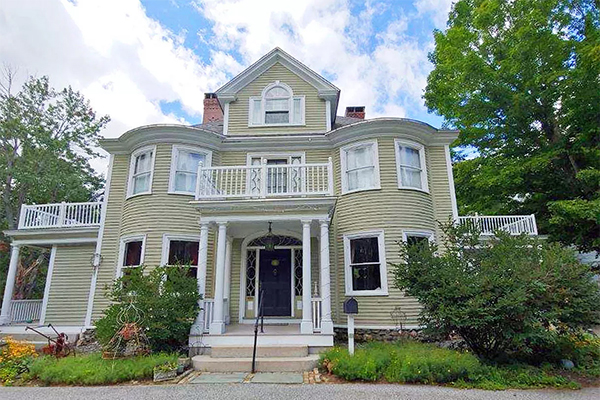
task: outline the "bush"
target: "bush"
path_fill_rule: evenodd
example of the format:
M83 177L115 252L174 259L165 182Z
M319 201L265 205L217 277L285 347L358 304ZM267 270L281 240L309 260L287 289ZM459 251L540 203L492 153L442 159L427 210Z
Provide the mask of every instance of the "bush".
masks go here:
M189 276L189 268L183 267L158 267L147 273L145 267L139 267L136 273L131 274L117 280L110 291L109 296L113 304L104 311L104 317L96 322L97 336L100 343L105 347L122 326L123 321L128 322L137 321L144 329L153 351L179 351L186 346L190 329L198 314L199 308L198 302L201 298L198 292L196 279Z
M477 356L495 360L509 359L509 354L517 351L531 354L541 345L545 345L554 336L553 329L568 332L600 322L600 292L592 277L589 267L578 262L572 250L528 236L512 236L504 232L497 232L494 238L481 241L479 232L471 227L457 227L450 223L443 226L443 251L438 251L437 246L426 241L413 245L400 244L401 263L393 265L396 287L417 298L423 306L421 320L430 332L440 334L458 333Z
M168 363L175 363L178 355L161 353L145 356L123 359L108 360L102 358L100 354L96 354L80 355L58 359L50 356L41 357L33 362L30 368L30 378L40 380L45 384L90 385L102 385L137 380L152 379L154 367Z
M15 340L9 336L4 339L4 343L0 349L0 384L9 385L13 383L19 375L28 370L28 367L37 356L34 345L26 342Z

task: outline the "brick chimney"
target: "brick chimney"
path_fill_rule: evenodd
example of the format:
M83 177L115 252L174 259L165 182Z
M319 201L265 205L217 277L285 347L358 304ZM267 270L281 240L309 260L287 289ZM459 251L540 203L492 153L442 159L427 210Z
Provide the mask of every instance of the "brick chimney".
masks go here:
M214 122L223 121L223 112L220 106L219 102L215 93L205 93L204 105L203 120L203 124Z
M351 107L346 107L345 116L348 117L356 118L361 119L365 119L365 106L349 106Z

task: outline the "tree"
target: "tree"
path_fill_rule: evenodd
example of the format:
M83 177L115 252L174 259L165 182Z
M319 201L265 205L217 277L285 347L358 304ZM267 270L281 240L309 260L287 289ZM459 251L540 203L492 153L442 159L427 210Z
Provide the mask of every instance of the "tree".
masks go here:
M435 67L429 76L424 97L428 108L445 117L445 125L461 130L456 145L477 156L466 160L458 154L455 166L457 196L462 213L536 213L541 231L566 244L573 244L585 251L600 250L600 0L460 0L454 6L449 16L447 31L435 31L435 49L429 56Z
M472 227L449 224L442 225L444 252L438 252L437 246L426 240L415 245L400 244L401 263L392 265L396 287L417 298L422 306L421 321L429 331L439 334L458 333L477 356L497 361L514 352L531 353L542 344L557 341L559 333L575 332L600 322L600 292L589 267L579 262L571 249L530 236L512 236L505 232L496 232L495 237L480 242L480 233Z
M58 91L50 86L48 77L29 77L19 90L15 91L15 71L5 67L3 80L0 85L0 228L16 229L21 205L27 203L41 203L91 201L97 194L104 180L92 168L89 163L90 158L98 156L95 150L100 131L109 121L108 116L98 117L84 97L70 87ZM6 261L0 267L0 274L5 275ZM31 271L34 281L39 268L35 268ZM31 260L39 260L35 255Z

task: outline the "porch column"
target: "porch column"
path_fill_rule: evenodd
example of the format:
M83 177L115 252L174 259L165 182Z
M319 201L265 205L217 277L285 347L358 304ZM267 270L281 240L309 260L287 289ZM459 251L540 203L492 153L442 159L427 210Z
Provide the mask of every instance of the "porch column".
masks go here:
M210 326L210 334L215 335L223 334L225 331L224 316L224 294L225 272L225 265L227 241L227 222L220 222L218 225L217 255L215 277L214 313L213 321Z
M229 325L230 322L230 312L229 312L231 305L231 266L232 246L233 238L229 237L228 236L226 246L225 269L224 297L227 301L226 305L224 302L224 322Z
M11 320L11 302L14 290L14 286L15 282L18 264L20 249L20 245L11 245L12 249L8 272L5 286L4 295L2 303L2 308L0 314L0 325L6 325L10 324Z
M333 324L331 314L330 276L330 262L329 239L329 232L328 228L329 222L326 220L320 220L320 262L321 304L321 314L322 318L321 325L321 333L329 334L333 334Z
M302 305L303 303L302 312L301 333L306 334L312 334L313 332L312 314L311 293L311 238L310 236L311 220L302 220L303 231L302 248L303 253L302 266Z
M205 295L207 267L208 243L209 224L205 222L201 222L200 227L200 236L198 260L197 277L198 292L202 295L202 300L200 300L200 305L202 309L203 307ZM204 331L204 320L205 310L201 309L191 329L193 335L194 334L201 335Z

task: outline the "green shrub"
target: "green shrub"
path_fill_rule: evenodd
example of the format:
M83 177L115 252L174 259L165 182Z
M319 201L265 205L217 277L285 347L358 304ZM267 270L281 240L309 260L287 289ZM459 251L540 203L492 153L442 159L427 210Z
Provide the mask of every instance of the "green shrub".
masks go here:
M89 385L96 385L111 384L135 380L153 379L153 367L167 363L175 363L177 359L177 354L158 353L153 355L124 359L107 360L102 358L100 354L80 355L58 359L48 356L37 358L30 367L30 378L39 380L46 384Z
M401 263L393 265L396 287L417 298L423 307L421 317L423 325L436 334L459 333L473 352L481 358L496 360L508 359L510 354L517 351L532 354L551 339L553 327L558 327L563 331L570 331L600 322L600 294L589 267L578 262L572 250L528 236L512 236L504 232L497 232L495 237L482 241L477 230L468 226L456 226L450 223L443 226L443 252L427 241L414 245L400 244Z
M138 320L148 337L152 351L179 351L186 346L190 329L198 314L199 308L198 302L201 298L198 292L196 279L188 275L189 268L183 267L157 267L148 272L145 267L139 267L135 273L119 279L114 284L108 295L113 304L105 310L103 318L95 322L99 342L105 347L121 327L120 321L124 320L129 322Z

